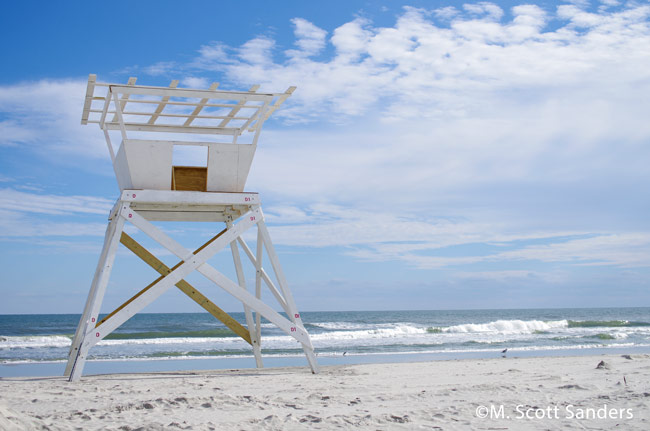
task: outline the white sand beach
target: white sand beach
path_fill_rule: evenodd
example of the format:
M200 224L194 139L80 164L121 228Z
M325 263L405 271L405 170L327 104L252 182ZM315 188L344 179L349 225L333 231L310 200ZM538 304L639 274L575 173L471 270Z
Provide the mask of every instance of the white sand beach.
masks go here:
M371 364L323 367L319 374L313 376L307 368L272 368L261 370L224 370L192 372L85 376L79 383L69 383L61 377L43 378L5 378L0 380L0 430L160 430L164 429L219 430L353 429L386 430L398 429L473 430L605 429L650 430L650 354L625 356L618 355L460 360L388 364Z

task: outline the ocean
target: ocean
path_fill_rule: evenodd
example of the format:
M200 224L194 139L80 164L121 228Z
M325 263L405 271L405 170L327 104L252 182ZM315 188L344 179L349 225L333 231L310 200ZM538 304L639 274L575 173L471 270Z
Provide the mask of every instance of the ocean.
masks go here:
M505 348L509 357L606 353L650 353L650 307L638 308L409 311L369 311L305 312L301 314L321 364L329 364L499 357ZM162 371L221 368L251 368L255 366L250 346L207 313L137 314L90 351L86 373L138 371ZM63 372L72 336L79 321L79 315L63 314L44 315L0 315L0 377L23 375L55 375ZM307 363L298 343L267 322L262 325L262 351L266 366L300 365ZM240 323L245 324L244 313L231 313Z

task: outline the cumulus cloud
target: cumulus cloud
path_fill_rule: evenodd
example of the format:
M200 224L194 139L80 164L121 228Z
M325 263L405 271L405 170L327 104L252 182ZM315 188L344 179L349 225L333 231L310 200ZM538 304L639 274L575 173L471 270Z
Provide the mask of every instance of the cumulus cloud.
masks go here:
M287 55L291 57L299 57L317 55L325 46L327 32L304 19L300 18L295 18L291 20L295 28L294 33L296 37L296 44L299 49L287 51Z

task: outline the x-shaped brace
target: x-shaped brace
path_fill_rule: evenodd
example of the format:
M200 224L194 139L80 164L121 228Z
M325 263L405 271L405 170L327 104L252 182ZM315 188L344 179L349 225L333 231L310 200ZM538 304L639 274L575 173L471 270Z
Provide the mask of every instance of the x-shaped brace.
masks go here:
M210 265L205 262L239 237L245 231L263 219L259 207L245 214L242 220L234 225L196 254L184 247L164 233L125 204L119 214L161 245L185 262L164 277L154 286L146 291L109 319L97 327L89 331L86 338L89 349L135 314L148 305L192 272L196 270L284 331L309 349L313 350L308 334L303 327L287 319L279 314L269 306L242 288Z

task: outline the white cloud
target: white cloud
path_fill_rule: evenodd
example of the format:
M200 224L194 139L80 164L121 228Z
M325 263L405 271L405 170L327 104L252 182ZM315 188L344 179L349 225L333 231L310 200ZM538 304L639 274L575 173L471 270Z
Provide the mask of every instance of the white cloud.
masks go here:
M584 265L614 265L624 267L650 267L650 233L629 233L627 234L607 234L589 238L585 238L543 245L527 246L519 250L500 253L493 258L501 260L537 260L545 262L567 262Z
M474 4L464 4L463 8L472 15L483 16L491 20L500 20L503 15L503 11L500 7L493 3L487 2L482 2Z
M295 28L294 33L296 37L296 44L300 50L291 50L287 51L287 55L291 57L300 57L316 55L325 47L325 40L327 33L326 31L316 26L312 23L302 18L295 18L291 20Z
M0 189L0 210L16 211L30 213L34 213L54 215L62 215L79 213L108 215L108 213L113 206L114 202L104 198L88 196L81 196L51 195L30 193L18 191L10 188Z
M367 20L361 19L357 19L353 21L346 23L335 29L331 39L331 43L335 47L338 57L338 61L345 62L355 61L366 51L368 43L373 34L363 27L369 24Z
M277 216L270 219L274 242L278 244L305 247L348 247L347 254L356 258L371 261L402 261L422 269L465 266L482 263L504 263L521 261L537 263L558 263L574 265L602 265L622 267L650 267L650 234L642 232L620 234L559 231L519 231L504 223L473 222L468 220L422 219L412 215L379 213L328 205L318 204L303 212L292 207L271 209ZM450 248L466 246L468 250L461 256L448 256ZM520 276L533 273L529 270L507 270L502 276ZM479 253L473 249L484 250Z
M0 113L3 118L0 122L0 145L23 146L37 154L45 155L49 159L64 156L99 158L108 158L105 141L94 125L80 127L81 114L86 88L86 81L61 81L43 80L41 81L0 87Z
M258 37L248 41L241 46L238 51L239 58L250 65L260 67L267 66L272 64L272 50L275 44L274 40L264 37Z
M459 12L455 7L451 6L448 6L434 10L434 15L443 20L450 20L459 14Z
M204 89L209 87L209 80L206 78L188 76L190 77L185 77L182 81L183 86L190 88L193 88Z
M0 238L6 239L27 238L35 238L40 239L53 236L68 237L103 236L106 229L107 224L69 221L63 221L45 218L27 217L22 213L0 209Z
M154 76L167 75L171 72L175 70L177 66L175 62L166 62L162 61L164 62L159 62L152 65L144 68L143 70L146 74Z

